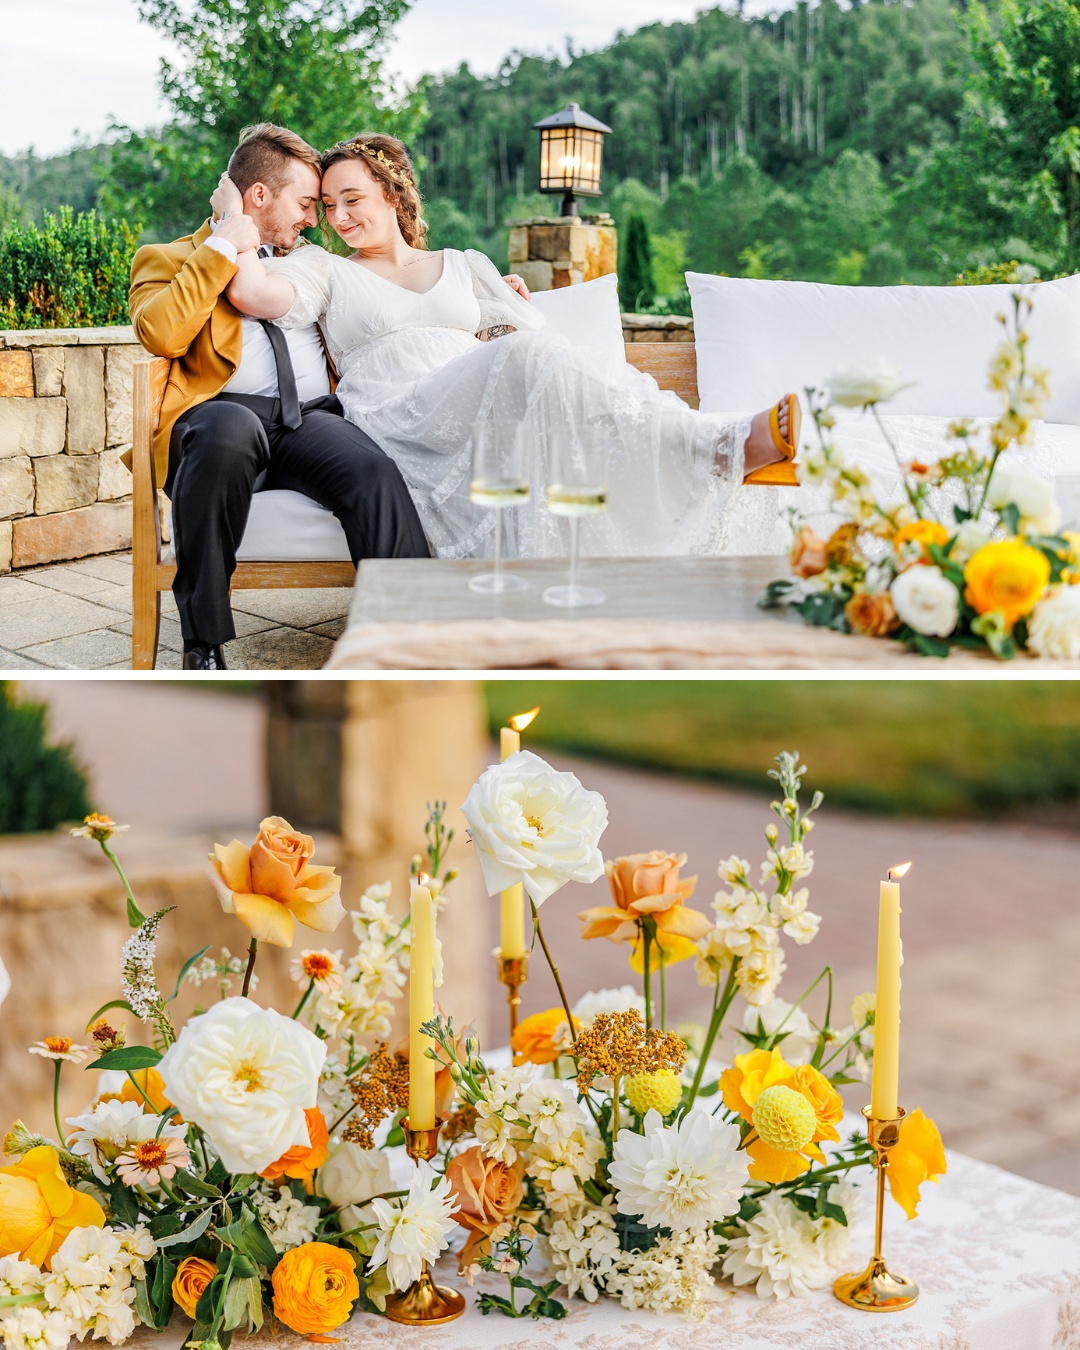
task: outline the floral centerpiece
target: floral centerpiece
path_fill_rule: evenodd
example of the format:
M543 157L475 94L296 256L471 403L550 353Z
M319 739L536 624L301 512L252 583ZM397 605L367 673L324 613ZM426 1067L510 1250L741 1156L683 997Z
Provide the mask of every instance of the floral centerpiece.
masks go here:
M161 1329L177 1314L191 1323L187 1344L213 1350L271 1320L323 1340L358 1310L377 1315L451 1244L470 1283L478 1269L506 1275L507 1294L479 1293L480 1311L532 1317L564 1317L566 1295L700 1318L720 1279L780 1299L825 1285L842 1258L858 1195L851 1176L872 1161L861 1133L842 1142L840 1085L865 1077L873 1054L873 996L857 999L848 1026L834 1026L829 969L793 1004L776 997L785 964L781 937L807 944L819 930L805 884L814 862L805 842L822 797L802 808L799 757L782 753L772 774L780 788L760 870L735 855L719 864L720 887L708 913L691 905L697 879L684 876L685 855L654 851L604 862L598 844L608 816L603 798L526 751L485 772L462 809L492 893L512 874L530 894L536 942L551 961L537 908L570 881L608 876L612 903L580 912L583 939L623 943L641 985L587 992L571 1005L553 963L561 1006L525 1019L513 1037L513 1063L500 1062L440 1012L425 1027L436 1068L437 1155L400 1169L410 1072L408 1042L391 1048L391 1024L409 972L410 922L393 917L389 884L369 889L347 915L335 870L314 864L312 841L276 817L264 821L255 844L216 846L209 876L220 901L251 933L246 960L200 950L165 984L156 966L155 937L169 911L143 916L109 841L122 827L96 815L82 828L117 866L134 932L120 955L122 996L94 1013L85 1046L57 1034L30 1048L53 1062L56 1086L65 1066L81 1063L97 1075L84 1111L62 1122L54 1098L55 1138L15 1122L3 1142L12 1164L0 1169L0 1337L6 1350L62 1350L72 1335L122 1344L139 1324ZM255 1001L258 944L291 945L298 924L327 934L349 918L356 950L305 948L292 964L298 1001L285 1013ZM921 1182L945 1171L939 1135L918 1110L905 1117L888 1172L894 1198L913 1216ZM709 1010L704 1027L669 1027L666 988L675 968L695 971ZM427 824L425 871L438 910L447 906L445 803L434 805ZM216 1000L178 1026L171 1008L185 983L217 993ZM725 1067L712 1059L737 999L744 1005L737 1052ZM128 1044L118 1012L141 1023L147 1044ZM813 1022L804 1004L825 993L824 1016Z
M1060 530L1060 514L1054 500L1054 486L1019 458L1019 447L1030 447L1049 392L1048 372L1029 363L1027 322L1033 305L1028 289L1014 291L1012 314L999 316L1006 332L990 363L987 381L1003 402L1000 416L982 430L969 418L950 424L947 449L936 463L902 462L897 444L876 410L902 388L901 373L886 363L837 373L826 392L807 390L819 441L800 460L800 483L825 487L843 523L824 540L795 513L791 565L795 577L771 582L764 604L792 606L810 624L849 633L899 639L924 656L946 656L952 647L982 648L1005 660L1022 652L1046 658L1080 659L1080 533ZM835 439L835 406L869 409L897 459L902 490L898 501L879 501L866 470L846 459Z

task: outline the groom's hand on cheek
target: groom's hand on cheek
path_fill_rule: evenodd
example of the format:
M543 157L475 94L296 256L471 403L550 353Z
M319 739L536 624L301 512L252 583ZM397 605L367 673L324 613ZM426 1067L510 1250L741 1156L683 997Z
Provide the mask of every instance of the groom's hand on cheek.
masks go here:
M250 250L257 249L261 243L260 232L251 217L245 214L239 214L230 216L220 222L215 232L215 237L231 243L236 249L238 254Z

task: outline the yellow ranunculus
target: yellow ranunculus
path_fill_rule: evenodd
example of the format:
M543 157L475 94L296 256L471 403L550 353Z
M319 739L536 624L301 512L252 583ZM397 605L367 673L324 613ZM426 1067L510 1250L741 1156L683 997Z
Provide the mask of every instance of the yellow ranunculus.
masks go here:
M173 1280L171 1288L173 1299L186 1315L194 1321L199 1298L217 1273L216 1263L197 1257L187 1257L180 1262Z
M511 1038L511 1045L515 1064L530 1063L539 1065L553 1062L568 1051L574 1035L566 1036L567 1021L565 1009L558 1007L531 1015L518 1024ZM579 1024L575 1018L573 1032L576 1033Z
M934 1181L948 1169L940 1135L934 1122L925 1116L921 1109L916 1109L902 1119L898 1142L889 1154L886 1176L891 1194L910 1220L916 1216L921 1183L926 1180Z
M964 569L966 586L965 597L979 614L1000 612L1008 629L1030 612L1046 587L1050 576L1050 562L1041 551L1017 539L987 543L969 559Z
M19 1163L0 1169L0 1257L15 1254L40 1267L49 1268L52 1257L72 1230L81 1227L104 1227L106 1216L99 1203L90 1196L71 1187L61 1171L57 1150L51 1146L40 1145L29 1150Z
M308 1242L287 1251L274 1269L272 1277L274 1314L289 1328L302 1335L326 1334L346 1322L359 1295L359 1286L353 1258L348 1252L326 1243Z
M345 912L339 898L341 879L332 867L313 867L308 864L315 848L311 838L296 831L281 817L268 817L261 822L259 836L250 848L236 839L226 846L216 845L207 872L225 912L235 913L255 938L284 948L293 945L295 922L326 933L335 930Z

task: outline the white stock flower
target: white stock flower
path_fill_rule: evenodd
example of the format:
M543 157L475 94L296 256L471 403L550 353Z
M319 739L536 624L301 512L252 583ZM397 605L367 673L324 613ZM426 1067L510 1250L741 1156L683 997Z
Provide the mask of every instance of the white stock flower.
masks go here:
M153 1239L146 1228L111 1230L88 1226L72 1230L52 1259L50 1273L43 1279L43 1293L49 1307L64 1318L70 1332L81 1339L92 1332L94 1339L103 1339L119 1345L130 1336L135 1326L133 1280L144 1275L144 1261L154 1250Z
M113 1230L119 1241L120 1251L120 1259L125 1265L133 1280L141 1280L145 1274L145 1263L155 1254L156 1246L153 1236L148 1228L140 1225L133 1228L119 1228Z
M622 1256L613 1216L607 1207L591 1207L581 1215L556 1218L546 1239L546 1247L555 1274L567 1287L569 1296L580 1295L590 1302L596 1302L599 1295L605 1291L605 1280L615 1269Z
M586 790L572 773L555 771L546 761L529 751L517 751L500 764L489 767L471 789L462 809L479 856L489 896L521 882L532 901L539 905L568 881L593 882L603 875L604 863L598 844L607 823L607 806L601 794Z
M659 1113L651 1108L644 1117L642 1135L625 1128L616 1136L609 1176L616 1193L618 1212L638 1216L650 1227L666 1227L678 1232L711 1223L737 1212L748 1175L747 1155L738 1151L739 1131L735 1125L723 1122L702 1111L693 1111L674 1126L665 1127Z
M600 1140L578 1128L568 1137L549 1143L534 1145L529 1151L528 1174L534 1177L545 1190L549 1209L554 1213L563 1212L577 1205L582 1199L581 1184L594 1176L597 1163L604 1156L605 1146Z
M327 1159L317 1171L318 1192L338 1207L362 1205L381 1192L392 1189L388 1155L379 1149L364 1149L354 1142L343 1142L332 1147Z
M822 1251L817 1244L814 1223L777 1190L761 1196L759 1213L744 1223L746 1235L731 1239L723 1263L723 1273L731 1278L736 1285L754 1284L759 1299L801 1296L828 1283L829 1275Z
M715 1288L710 1271L718 1259L717 1240L707 1225L661 1238L651 1247L626 1254L615 1271L607 1278L607 1288L628 1309L644 1309L659 1313L679 1313L695 1322L703 1320L707 1311L707 1303Z
M786 968L786 962L782 951L779 946L772 948L756 948L741 960L735 975L736 981L747 1003L756 1006L762 1006L771 1000Z
M0 1340L6 1350L65 1350L72 1335L72 1329L62 1314L54 1311L44 1312L35 1307L16 1307L0 1310Z
M286 1189L278 1190L269 1187L253 1196L254 1204L266 1233L275 1250L281 1253L312 1240L316 1232L320 1216L320 1207L305 1204Z
M766 859L761 866L762 881L783 871L788 873L794 882L811 874L814 864L813 853L805 850L801 842L771 848L767 851Z
M236 997L223 1000L188 1022L158 1065L169 1102L174 1103L186 1121L202 1128L227 1169L238 1173L262 1171L291 1147L308 1145L309 1139L304 1110L316 1105L320 1073L326 1054L326 1044L298 1022L271 1009L263 1009L247 998Z
M19 1296L37 1292L41 1289L42 1271L33 1263L23 1260L16 1254L10 1254L0 1258L0 1297L9 1296Z
M816 936L822 919L807 909L808 889L802 888L792 894L775 896L776 909L784 933L792 938L798 945L806 945Z
M1028 622L1028 647L1043 658L1080 660L1080 584L1060 587L1037 603Z
M998 511L1011 503L1018 508L1021 528L1027 527L1041 534L1052 534L1060 525L1060 513L1054 498L1054 484L1041 476L1027 464L1002 454L995 465L986 496L986 504Z
M578 1102L576 1088L571 1082L555 1079L534 1079L522 1092L516 1104L517 1114L526 1121L533 1138L538 1143L556 1146L571 1137L585 1122L584 1110Z
M97 1178L107 1184L110 1179L106 1168L134 1144L153 1140L157 1135L183 1142L186 1137L186 1127L167 1123L159 1129L161 1116L145 1113L138 1102L110 1100L99 1104L90 1111L67 1119L67 1124L76 1127L67 1144L71 1152L87 1159Z
M483 1083L482 1094L476 1103L477 1117L473 1130L484 1156L509 1164L516 1162L519 1150L529 1142L529 1137L522 1126L518 1124L518 1100L533 1076L533 1066L522 1066L515 1068L506 1068L494 1071Z
M784 1033L784 1039L778 1043L784 1061L794 1066L808 1063L816 1047L818 1038L805 1012L782 999L773 998L760 1007L748 1006L743 1017L743 1030L756 1035L759 1020L765 1032L770 1035L779 1032Z
M641 1013L643 1020L646 1011L644 998L630 984L615 988L610 988L587 992L580 998L571 1010L582 1031L590 1028L598 1014L624 1011L635 1009Z
M835 372L827 381L829 399L831 403L847 407L864 407L891 399L904 386L899 368L885 359L879 359L875 361L845 367Z
M943 639L955 630L959 615L960 595L955 585L949 581L937 566L917 564L910 567L895 578L889 589L898 618L918 633Z
M379 1226L379 1237L369 1263L369 1274L385 1263L389 1281L393 1290L403 1290L419 1278L423 1261L434 1262L447 1244L447 1236L457 1225L451 1214L458 1208L448 1179L443 1175L435 1186L431 1185L436 1175L428 1162L419 1160L404 1203L395 1203L379 1198L371 1201Z

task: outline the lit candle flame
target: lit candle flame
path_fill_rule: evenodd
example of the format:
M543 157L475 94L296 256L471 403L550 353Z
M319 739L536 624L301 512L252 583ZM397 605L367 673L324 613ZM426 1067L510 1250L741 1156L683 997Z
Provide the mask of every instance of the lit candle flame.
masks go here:
M423 871L417 873L415 880L417 885L427 887L431 880L431 876Z
M518 732L525 730L533 721L540 711L540 705L537 706L526 712L513 715L508 719L508 724L511 729Z
M888 877L889 881L897 881L903 878L908 872L913 863L907 862L903 864L893 867L888 870Z

